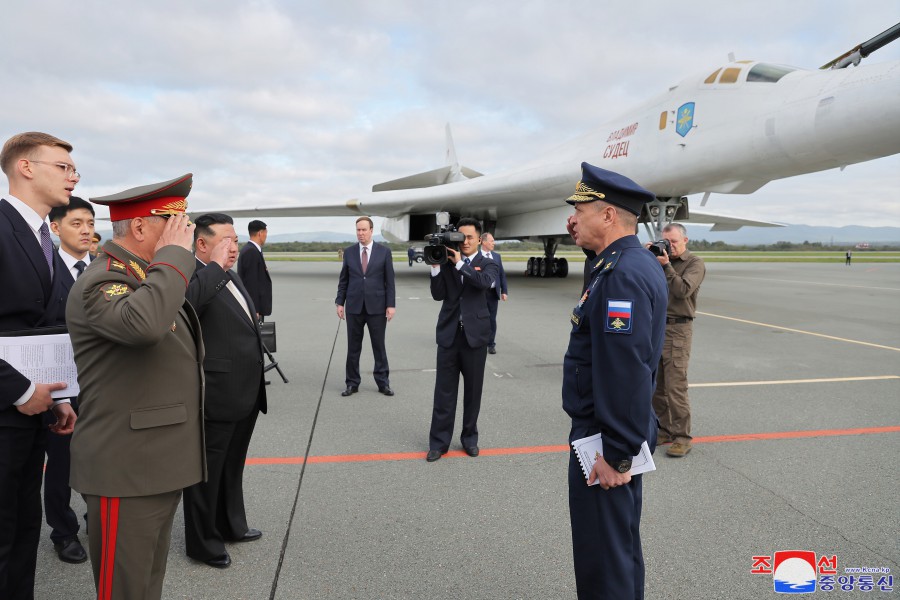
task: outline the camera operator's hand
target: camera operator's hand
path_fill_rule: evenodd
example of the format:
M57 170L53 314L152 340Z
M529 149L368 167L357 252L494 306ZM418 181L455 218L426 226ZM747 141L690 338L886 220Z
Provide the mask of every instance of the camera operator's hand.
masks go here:
M461 254L457 251L447 246L447 251L448 259L455 267L461 259Z
M662 254L657 256L656 257L660 265L664 267L670 263L669 254L664 250L661 250Z

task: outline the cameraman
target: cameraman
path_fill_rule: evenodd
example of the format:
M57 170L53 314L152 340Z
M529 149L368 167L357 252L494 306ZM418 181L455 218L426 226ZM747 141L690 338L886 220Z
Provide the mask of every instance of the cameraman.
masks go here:
M692 337L692 322L695 315L698 292L706 273L704 261L687 250L688 236L682 224L672 223L663 228L663 237L671 246L669 253L663 249L657 259L664 271L668 287L668 302L665 340L657 376L657 385L653 400L653 407L659 420L659 429L657 445L671 444L665 454L674 457L683 457L692 449L690 430L690 410L687 376Z

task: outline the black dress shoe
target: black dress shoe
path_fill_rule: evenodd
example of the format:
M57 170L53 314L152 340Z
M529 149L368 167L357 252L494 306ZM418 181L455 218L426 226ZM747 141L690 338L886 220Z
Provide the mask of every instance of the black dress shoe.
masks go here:
M379 392L387 396L392 396L394 395L394 391L388 386L381 386L383 387L379 387Z
M72 538L58 543L54 543L54 547L60 560L67 563L76 564L84 563L88 558L87 553L77 537Z
M209 566L220 569L224 569L229 567L232 562L229 554L227 552L223 554L214 558L202 561Z
M341 396L346 397L358 392L358 386L347 386L345 390L341 393Z
M259 529L250 528L243 536L239 538L231 541L236 542L248 542L257 540L262 537L262 533Z
M429 450L426 456L427 462L434 462L441 458L442 455L446 453L446 451L443 452L438 450Z
M495 346L489 346L488 349L488 353L491 354L495 354L497 353L496 348Z
M477 457L479 454L479 449L477 445L475 446L464 447L464 450L467 455L471 457Z

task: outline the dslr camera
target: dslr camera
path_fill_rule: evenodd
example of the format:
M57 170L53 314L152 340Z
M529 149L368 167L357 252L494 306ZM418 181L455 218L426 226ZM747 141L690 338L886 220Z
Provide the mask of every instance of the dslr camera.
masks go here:
M465 234L458 232L453 225L442 226L440 233L430 234L425 236L428 245L423 248L424 262L429 265L442 265L448 262L448 258L447 247L459 252L459 243L465 240Z
M661 256L665 253L667 255L671 254L671 245L668 239L661 239L650 244L649 247L650 252L656 256Z

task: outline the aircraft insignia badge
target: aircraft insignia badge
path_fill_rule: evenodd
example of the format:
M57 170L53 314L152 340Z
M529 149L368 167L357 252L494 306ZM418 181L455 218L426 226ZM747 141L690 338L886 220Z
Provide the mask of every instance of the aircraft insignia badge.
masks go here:
M693 127L693 122L695 107L695 102L688 102L679 107L677 114L677 118L676 131L680 136L685 137L690 132Z

